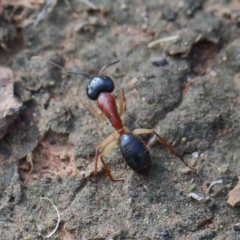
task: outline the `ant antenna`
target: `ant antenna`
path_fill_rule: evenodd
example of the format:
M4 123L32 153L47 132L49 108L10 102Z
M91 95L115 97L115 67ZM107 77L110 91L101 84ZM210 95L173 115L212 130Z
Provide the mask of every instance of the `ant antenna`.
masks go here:
M123 58L124 57L130 53L133 49L140 45L144 43L145 42L140 42L142 43L138 43L129 48L128 50L123 53L121 57L117 60L102 67L98 74L99 75L107 68L110 66L114 65L120 62Z
M43 59L55 66L61 69L67 73L72 74L78 74L83 76L89 79L93 79L91 77L86 74L82 72L77 72L71 71L67 69L64 68L58 64L48 59L41 56L35 56L31 58L31 60L38 59Z

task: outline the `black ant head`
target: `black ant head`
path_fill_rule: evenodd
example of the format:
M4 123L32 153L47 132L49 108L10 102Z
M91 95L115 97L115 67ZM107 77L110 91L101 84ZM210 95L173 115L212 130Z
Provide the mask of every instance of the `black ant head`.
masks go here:
M88 97L92 100L97 100L100 94L100 93L105 92L109 92L109 93L113 92L114 88L114 84L112 79L110 77L106 76L96 76L92 78L92 79L87 86L86 90L87 94Z
M99 71L98 76L96 76L92 78L88 75L81 71L77 72L66 69L54 62L50 60L40 56L36 56L31 58L32 59L43 59L47 61L56 67L60 68L61 69L67 73L74 74L78 74L90 79L92 79L91 80L87 86L86 93L87 91L87 96L92 100L97 100L101 92L109 92L109 93L113 92L114 88L114 84L111 78L106 76L102 76L101 73L107 68L120 62L123 57L129 53L132 49L141 44L141 43L138 44L136 44L123 54L122 57L115 61L102 67L103 68Z

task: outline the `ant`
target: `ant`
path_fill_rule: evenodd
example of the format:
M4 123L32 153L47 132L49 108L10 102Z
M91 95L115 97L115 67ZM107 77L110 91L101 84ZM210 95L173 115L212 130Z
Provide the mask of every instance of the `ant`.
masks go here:
M124 127L121 117L126 109L126 103L124 91L121 89L120 96L120 104L118 109L115 99L112 95L114 88L114 83L111 78L101 74L105 69L121 61L122 57L124 56L133 48L131 48L123 54L121 58L113 62L102 67L97 76L91 77L82 72L74 72L66 69L56 63L49 60L43 57L37 56L31 58L34 59L40 58L45 60L57 67L68 73L81 75L91 80L88 84L86 90L87 95L92 101L97 101L98 107L101 110L102 114L100 114L95 110L86 104L84 104L85 106L94 116L103 121L107 121L111 125L114 130L115 131L111 134L97 146L94 161L94 174L97 175L99 156L107 174L112 182L124 181L121 179L115 179L112 175L107 165L103 159L106 154L119 144L121 153L127 164L133 171L141 175L148 175L151 168L151 160L149 151L146 146L137 135L146 134L152 134L163 144L170 150L172 154L179 158L186 166L195 171L197 170L187 164L171 145L152 129L136 129L131 132L127 131Z

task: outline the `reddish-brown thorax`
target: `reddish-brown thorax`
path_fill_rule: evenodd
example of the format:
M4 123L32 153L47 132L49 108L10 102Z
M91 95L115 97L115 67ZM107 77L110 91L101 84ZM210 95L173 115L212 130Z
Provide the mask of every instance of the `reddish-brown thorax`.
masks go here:
M113 128L117 130L123 129L123 124L121 119L119 115L115 99L114 98L110 93L102 92L99 96L97 101L98 105L98 106L106 117L110 122Z

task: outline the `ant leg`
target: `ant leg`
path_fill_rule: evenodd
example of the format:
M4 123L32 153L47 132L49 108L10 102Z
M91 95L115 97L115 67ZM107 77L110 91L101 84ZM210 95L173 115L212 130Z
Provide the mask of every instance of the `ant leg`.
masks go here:
M92 108L88 105L84 103L84 105L88 110L90 112L97 118L103 121L106 121L107 120L106 117L98 113L96 110Z
M114 179L113 176L112 176L110 171L108 167L104 161L102 157L100 157L101 160L105 170L111 181L114 182L123 181L123 179Z
M110 135L104 140L100 143L96 149L95 157L94 162L94 173L96 176L98 168L98 163L99 151L102 147L103 148L109 144L113 141L115 140L115 136L116 135L112 134Z
M125 110L126 112L126 103L124 91L121 89L120 96L120 106L119 115L121 116L122 115Z
M158 134L153 130L149 129L135 129L132 133L137 135L144 134L152 134L156 136L160 142L164 144L171 152L171 153L179 158L186 166L195 171L196 171L198 170L188 165L184 160L176 151L173 147Z
M123 179L114 179L108 167L104 161L103 158L104 156L118 144L118 141L114 141L110 143L104 150L100 156L101 161L106 172L112 182L123 181Z

